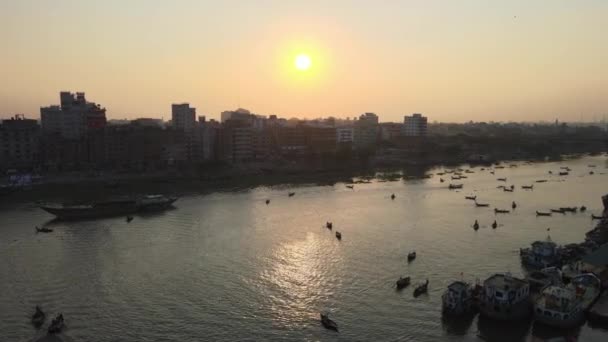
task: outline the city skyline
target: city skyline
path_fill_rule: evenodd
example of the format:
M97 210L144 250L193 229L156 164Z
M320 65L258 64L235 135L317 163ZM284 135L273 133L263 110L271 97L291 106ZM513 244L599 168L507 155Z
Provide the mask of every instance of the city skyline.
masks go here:
M0 87L0 118L8 118L19 112L37 119L41 107L56 103L57 92L64 90L87 92L96 102L104 104L109 119L134 119L140 117L170 118L171 104L186 102L197 108L197 114L218 120L222 111L242 107L258 113L310 119L332 116L343 118L374 111L383 121L402 122L403 116L419 112L439 122L496 121L594 121L604 119L608 111L608 47L604 42L608 4L601 1L539 1L532 4L521 0L491 5L472 0L457 3L392 1L379 6L365 1L356 2L336 1L329 5L318 2L264 1L260 2L216 3L182 1L172 4L155 1L108 2L24 1L0 4L0 17L6 29L0 31L0 41L9 47L1 57L0 74L5 81ZM295 68L292 62L303 55L309 59L306 70Z

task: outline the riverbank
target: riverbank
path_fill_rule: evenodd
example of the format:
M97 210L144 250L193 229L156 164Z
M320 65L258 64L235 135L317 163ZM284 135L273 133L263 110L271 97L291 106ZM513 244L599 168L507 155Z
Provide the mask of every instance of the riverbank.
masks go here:
M409 180L433 177L428 170L439 167L453 167L461 165L493 165L489 163L468 163L463 161L444 163L438 160L426 160L387 166L372 166L363 164L328 167L293 164L286 167L270 168L265 164L250 164L238 167L226 165L214 165L201 169L188 169L149 173L118 173L90 174L79 172L41 176L35 183L0 197L0 203L14 203L31 201L46 202L76 202L98 200L116 197L155 193L171 194L175 195L202 194L217 191L239 191L261 186L271 187L309 184L324 185L332 185L336 183L351 183L361 179L377 178L381 181L404 179ZM496 165L503 164L556 161L556 159L549 160L545 158L540 160L514 159L498 161ZM557 160L580 159L584 154L558 156Z

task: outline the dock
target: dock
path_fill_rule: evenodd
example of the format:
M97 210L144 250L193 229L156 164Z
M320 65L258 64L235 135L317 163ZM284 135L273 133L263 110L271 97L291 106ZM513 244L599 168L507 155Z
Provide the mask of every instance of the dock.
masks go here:
M592 307L589 311L589 314L592 318L608 322L608 291L604 291L603 295L602 295L599 299Z

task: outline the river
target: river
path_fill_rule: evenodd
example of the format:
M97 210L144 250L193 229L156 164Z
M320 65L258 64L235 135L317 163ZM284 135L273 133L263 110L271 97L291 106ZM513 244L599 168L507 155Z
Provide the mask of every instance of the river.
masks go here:
M459 191L450 190L438 177L357 184L350 190L342 182L331 185L310 184L262 186L246 189L185 196L177 201L175 210L137 217L128 224L123 217L77 222L56 222L33 203L3 204L0 210L0 341L29 341L43 335L28 323L36 304L52 315L63 312L68 328L64 334L75 341L293 341L312 340L335 341L479 341L481 336L490 341L530 341L533 337L578 336L578 341L607 341L608 330L587 325L573 331L557 332L533 324L515 325L475 319L457 324L441 319L441 295L450 281L484 279L497 271L523 275L518 250L534 241L549 238L561 244L583 241L585 232L594 227L589 213L601 213L601 196L608 192L608 163L605 156L535 164L517 162L517 167L497 169L495 176L475 166ZM414 284L429 279L429 293L414 299L412 286L398 293L393 286L400 275L411 276ZM557 207L587 205L587 213L535 217L535 211ZM329 311L340 328L339 334L322 328L317 317L321 311ZM490 208L476 208L464 195L477 195L478 201L490 203ZM513 213L494 215L493 207L509 209L513 200L519 205ZM54 233L34 234L34 226L53 227ZM333 231L343 232L341 242L323 224L333 221ZM513 194L497 189L497 185L516 185ZM570 166L570 176L557 176L560 166ZM419 257L408 265L406 255L415 249ZM471 225L478 218L481 228L476 232ZM521 185L535 184L532 191L521 189ZM500 227L491 229L492 220L497 219ZM441 172L441 166L428 172ZM506 183L495 180L506 176ZM533 183L544 178L547 183Z

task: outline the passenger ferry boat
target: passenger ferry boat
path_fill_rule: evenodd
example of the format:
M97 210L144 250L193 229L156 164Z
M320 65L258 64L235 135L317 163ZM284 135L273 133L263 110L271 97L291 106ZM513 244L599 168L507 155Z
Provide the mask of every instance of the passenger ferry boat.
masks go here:
M534 302L534 316L537 321L550 326L567 328L571 327L575 327L583 323L585 319L585 313L600 295L601 285L599 278L590 272L573 277L571 283L566 286L548 286L542 291L541 296Z
M455 281L449 285L447 289L442 296L442 308L444 313L458 315L467 313L472 311L474 298L473 290L470 284L462 281Z
M527 281L512 276L508 273L504 274L495 274L484 281L482 290L479 296L478 301L479 309L481 314L490 318L501 320L516 320L523 319L529 316L531 312L530 297L530 287Z

